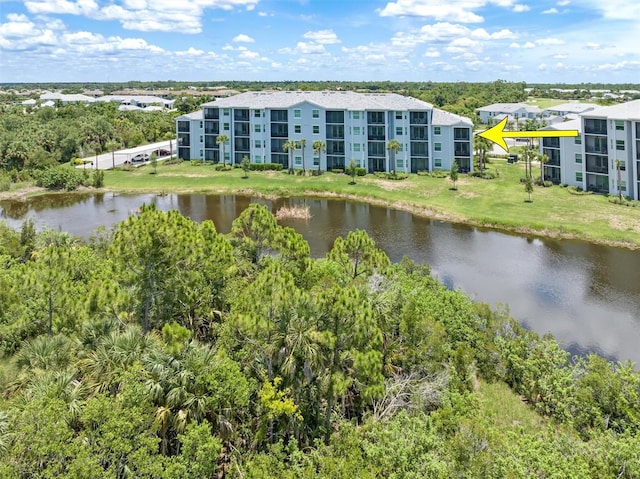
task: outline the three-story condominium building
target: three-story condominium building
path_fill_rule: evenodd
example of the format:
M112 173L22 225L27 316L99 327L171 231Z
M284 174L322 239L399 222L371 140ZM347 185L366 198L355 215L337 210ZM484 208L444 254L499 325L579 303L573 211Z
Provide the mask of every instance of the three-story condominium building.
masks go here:
M544 166L545 178L555 182L578 186L584 189L600 193L621 194L636 200L640 198L640 99L617 105L595 109L582 114L579 119L553 125L547 129L577 129L581 135L575 138L543 138L540 146L541 152L549 156L549 162Z
M178 117L176 123L178 138L178 154L180 158L220 162L222 150L228 163L240 163L245 156L255 163L280 163L285 168L319 168L325 170L346 168L352 160L370 172L392 170L413 172L450 168L454 160L463 172L471 171L473 166L471 141L473 125L471 120L436 109L431 104L409 97L386 93L375 94L333 91L312 92L302 91L265 91L244 93L204 104L201 111ZM225 135L229 140L222 149L217 141L218 135ZM296 142L297 146L292 153L284 150L286 142ZM397 150L388 148L391 140L399 142ZM313 146L318 140L325 146L319 150Z

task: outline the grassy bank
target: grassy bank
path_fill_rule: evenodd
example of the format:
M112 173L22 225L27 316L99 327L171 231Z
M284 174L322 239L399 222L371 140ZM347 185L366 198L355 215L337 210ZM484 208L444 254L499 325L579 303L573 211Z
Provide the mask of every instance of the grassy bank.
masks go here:
M151 174L151 168L146 166L130 171L107 171L105 177L105 188L122 192L169 192L234 193L269 196L332 196L357 199L406 210L433 218L550 237L584 239L590 241L636 248L640 248L640 209L611 204L606 197L599 195L576 195L558 186L547 188L536 187L533 194L533 203L526 202L527 196L519 179L524 175L523 164L509 165L501 161L496 161L489 166L500 175L498 179L487 180L461 175L456 192L452 190L450 179L413 175L402 181L385 180L369 175L357 178L356 185L350 185L350 177L340 174L326 173L318 177L291 176L283 172L249 172L249 179L242 178L243 173L240 169L224 172L215 171L210 165L195 166L188 162L178 165L160 165L157 174ZM540 171L534 168L534 175Z

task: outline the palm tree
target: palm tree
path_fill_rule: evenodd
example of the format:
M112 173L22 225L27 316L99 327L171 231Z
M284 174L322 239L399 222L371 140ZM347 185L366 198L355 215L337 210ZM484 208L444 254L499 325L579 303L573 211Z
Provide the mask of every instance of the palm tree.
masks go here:
M617 159L616 158L615 166L616 164L617 178L618 195L620 203L622 201L622 197L621 178L621 160Z
M307 143L306 139L300 139L298 142L300 148L302 153L302 159L303 177L306 173L305 166L305 156L304 156L306 144Z
M484 170L486 157L486 153L492 149L492 142L485 138L475 134L474 139L474 147L479 159L478 161L479 165L479 168L481 172Z
M396 157L397 153L401 147L401 146L400 142L395 139L393 139L388 142L387 146L387 150L388 150L393 153L392 160L392 172L395 177L396 174Z
M313 150L318 156L318 172L322 171L321 170L321 154L322 152L326 152L326 143L320 140L317 140L313 142L312 146Z
M293 155L296 149L298 149L298 143L294 140L289 140L284 143L283 147L283 151L288 152L289 154L289 174L293 174Z
M541 186L544 186L544 180L545 182L544 173L544 164L545 164L549 161L549 157L545 154L541 154L543 155L539 155L540 166L541 172Z
M229 137L227 135L223 134L222 135L218 135L216 139L216 144L220 146L221 155L223 160L223 166L226 166L225 153L225 143L229 141Z

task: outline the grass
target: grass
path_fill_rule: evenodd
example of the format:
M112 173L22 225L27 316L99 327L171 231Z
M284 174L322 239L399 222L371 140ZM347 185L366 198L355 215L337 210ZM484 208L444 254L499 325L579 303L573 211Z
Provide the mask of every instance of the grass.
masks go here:
M105 188L121 192L166 192L262 195L267 197L290 196L319 196L357 199L410 211L417 214L438 219L549 237L572 238L640 249L640 209L613 204L603 195L572 195L567 189L556 186L548 188L536 187L532 196L534 203L525 203L527 196L519 179L525 174L522 162L512 165L495 159L488 167L499 172L500 177L492 181L462 175L455 191L450 190L451 181L447 178L411 175L404 181L385 180L369 175L359 178L356 185L350 185L350 176L328 172L318 177L289 175L285 172L251 172L248 179L242 179L243 173L239 168L224 172L215 171L210 165L193 166L188 162L178 165L159 165L157 175L150 175L150 168L144 166L131 171L106 171L105 176ZM534 176L539 173L539 167L534 166Z

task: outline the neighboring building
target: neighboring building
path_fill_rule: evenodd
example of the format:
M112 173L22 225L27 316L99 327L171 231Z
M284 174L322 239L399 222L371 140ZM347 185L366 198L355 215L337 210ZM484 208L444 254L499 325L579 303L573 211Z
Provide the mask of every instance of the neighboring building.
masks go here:
M572 102L568 103L565 103L544 109L547 114L555 116L566 117L573 114L582 114L595 109L600 108L600 106L596 104L592 103L587 103Z
M576 137L543 137L540 145L541 153L545 154L549 159L544 168L544 174L545 180L549 180L557 184L566 184L585 188L584 165L582 146L582 136ZM581 130L581 119L575 119L567 122L556 123L541 130Z
M254 163L278 163L288 169L290 155L282 149L288 140L306 140L306 146L293 152L293 167L313 169L319 167L324 170L344 168L353 160L370 172L398 170L410 172L450 168L454 160L458 160L460 171L470 171L473 165L471 144L473 124L471 120L435 109L429 103L396 94L341 92L280 91L276 92L249 92L203 104L203 111L177 117L177 134L183 138L180 152L194 159L193 139L203 137L204 141L203 155L196 156L207 161L220 162L220 149L215 140L219 134L226 134L230 140L224 149L227 162L239 163L245 155ZM386 147L393 138L402 145L395 157L395 168L391 163L393 156ZM318 156L311 145L317 140L324 141L327 150ZM188 134L189 150L184 146Z
M143 109L153 105L154 106L159 106L163 108L172 108L175 101L155 96L145 95L140 96L122 95L106 95L95 99L95 101L108 102L116 102L123 106L131 106Z
M96 101L93 97L81 94L66 94L54 92L46 92L40 95L40 100L47 101L51 101L64 105L68 104L81 103L87 104Z
M517 122L520 119L533 119L540 118L546 115L543 110L535 106L524 104L526 103L497 103L476 109L482 123L487 124L493 122L497 122L497 117L504 115L514 118Z
M177 157L185 160L198 159L204 159L203 117L203 111L200 110L195 112L183 115L176 118L177 132Z
M560 164L560 178L554 164L548 163L545 169L545 176L552 181L580 186L584 189L600 193L617 194L619 185L623 195L636 200L640 199L640 99L613 106L600 108L583 113L579 120L557 124L547 128L560 129L578 129L581 133L579 138L544 138L540 147L542 152ZM617 161L620 161L620 179L618 184Z

